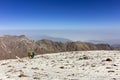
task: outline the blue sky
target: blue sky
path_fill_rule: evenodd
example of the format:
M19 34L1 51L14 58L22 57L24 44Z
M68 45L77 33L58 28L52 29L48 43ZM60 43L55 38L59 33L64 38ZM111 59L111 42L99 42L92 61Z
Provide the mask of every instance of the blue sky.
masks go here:
M98 36L102 36L99 38L101 39L104 32L105 37L102 38L105 39L107 35L108 37L107 39L112 38L117 34L118 36L115 37L115 39L119 37L119 35L116 33L119 33L120 27L120 1L118 0L0 0L0 30L76 30L82 31L79 34L75 34L71 32L71 34L69 34L73 36L68 37L68 35L66 35L54 34L45 32L46 34L44 35L49 35L57 37L64 37L70 38L76 36L74 39L79 40L78 36L81 37L84 35L80 36L78 35L85 34L86 36L82 38L84 40L88 40L89 38L90 37L94 39L99 39ZM65 32L63 31L65 33L63 34L67 34L66 31ZM8 34L5 32L3 32L4 35L4 33ZM103 32L103 33L100 32L104 31ZM108 36L110 35L112 35L112 36Z

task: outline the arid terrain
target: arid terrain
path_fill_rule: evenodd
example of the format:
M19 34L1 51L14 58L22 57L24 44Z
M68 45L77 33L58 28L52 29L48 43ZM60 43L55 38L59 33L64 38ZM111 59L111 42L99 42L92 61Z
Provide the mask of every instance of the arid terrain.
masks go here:
M10 35L6 35L4 36L0 36L0 60L6 59L10 59L17 58L14 56L18 56L22 58L27 56L27 54L29 51L33 51L36 53L34 54L40 55L38 54L53 53L61 52L74 51L80 51L95 50L113 50L113 47L108 44L95 44L84 42L67 42L61 43L63 42L57 42L49 40L44 40L46 39L35 41L36 40L31 40L26 37L25 35L17 36Z
M25 58L21 58L21 61L17 60L19 59L15 59L1 60L0 63L0 80L120 80L120 51L108 51L100 50L98 51L78 51L66 52L47 54L43 54L35 56L33 59L30 59L26 57Z

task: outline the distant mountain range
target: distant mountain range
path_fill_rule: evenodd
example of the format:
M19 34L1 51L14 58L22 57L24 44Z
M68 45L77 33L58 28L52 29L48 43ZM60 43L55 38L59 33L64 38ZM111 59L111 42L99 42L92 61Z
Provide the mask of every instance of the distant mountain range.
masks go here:
M78 42L80 41L74 42L70 41L69 43L69 39L67 42L60 42L62 41L58 42L54 41L45 39L34 41L36 40L31 40L26 37L25 35L17 36L6 35L4 36L0 36L0 59L4 59L15 58L15 56L23 57L27 56L27 52L30 51L34 51L36 55L37 54L49 53L60 52L72 51L91 50L113 50L113 48L108 44L95 44L83 42Z
M101 41L97 40L90 40L87 42L91 42L95 44L102 43L107 43L111 45L116 44L120 44L120 39L116 39L112 40L106 40L102 41L101 39Z
M108 42L107 41L103 41L95 40L90 40L85 42L89 42L95 44L101 44L102 43L107 44Z
M52 37L48 36L40 36L39 40L45 39L54 41L61 42L70 42L73 41L68 39L62 38Z
M120 49L120 40L118 39L114 39L116 40L104 40L106 41L98 40L90 40L85 42L96 44L108 44L112 46L113 47L118 48L119 47ZM33 37L32 39L41 40L46 39L47 40L51 40L57 42L72 42L72 40L64 38L50 37L52 36L41 35L43 36L35 37L37 38Z
M114 48L120 49L120 39L117 39L113 40L104 40L106 41L100 40L91 40L85 42L96 44L108 44ZM41 40L45 39L48 40L52 40L52 41L65 43L66 42L72 42L72 40L64 38L53 37L44 35L40 35L42 36L38 36L36 37L34 36L30 39ZM80 41L79 40L79 42L80 42Z
M42 36L33 36L29 38L36 40L41 40L45 39L54 41L59 42L71 42L72 40L64 38L53 37L44 35L40 35Z
M86 41L88 42L96 44L104 43L105 44L109 44L114 47L120 47L120 40L118 39L114 39L116 40L108 40L104 41L92 40Z

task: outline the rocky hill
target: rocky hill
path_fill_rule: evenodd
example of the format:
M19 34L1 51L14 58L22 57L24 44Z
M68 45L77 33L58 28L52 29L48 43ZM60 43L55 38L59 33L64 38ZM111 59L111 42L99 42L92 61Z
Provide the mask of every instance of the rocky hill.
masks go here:
M0 55L1 53L0 59L4 59L15 58L15 56L23 57L27 56L27 52L29 51L33 51L37 54L50 53L61 52L70 51L74 51L89 50L113 50L113 49L110 45L106 44L94 44L82 42L68 42L64 43L60 42L56 42L49 40L40 40L36 41L28 39L27 37L23 35L19 36L15 36L5 35L6 36L1 36L0 39Z

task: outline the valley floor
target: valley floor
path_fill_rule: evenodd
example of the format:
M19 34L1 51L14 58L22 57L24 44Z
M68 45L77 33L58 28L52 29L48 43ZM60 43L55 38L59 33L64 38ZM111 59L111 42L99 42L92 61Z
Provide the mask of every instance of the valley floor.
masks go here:
M120 80L120 51L75 51L71 52L67 52L48 54L44 54L35 56L33 59L26 58L22 58L23 61L21 62L16 59L2 60L0 62L0 80Z

